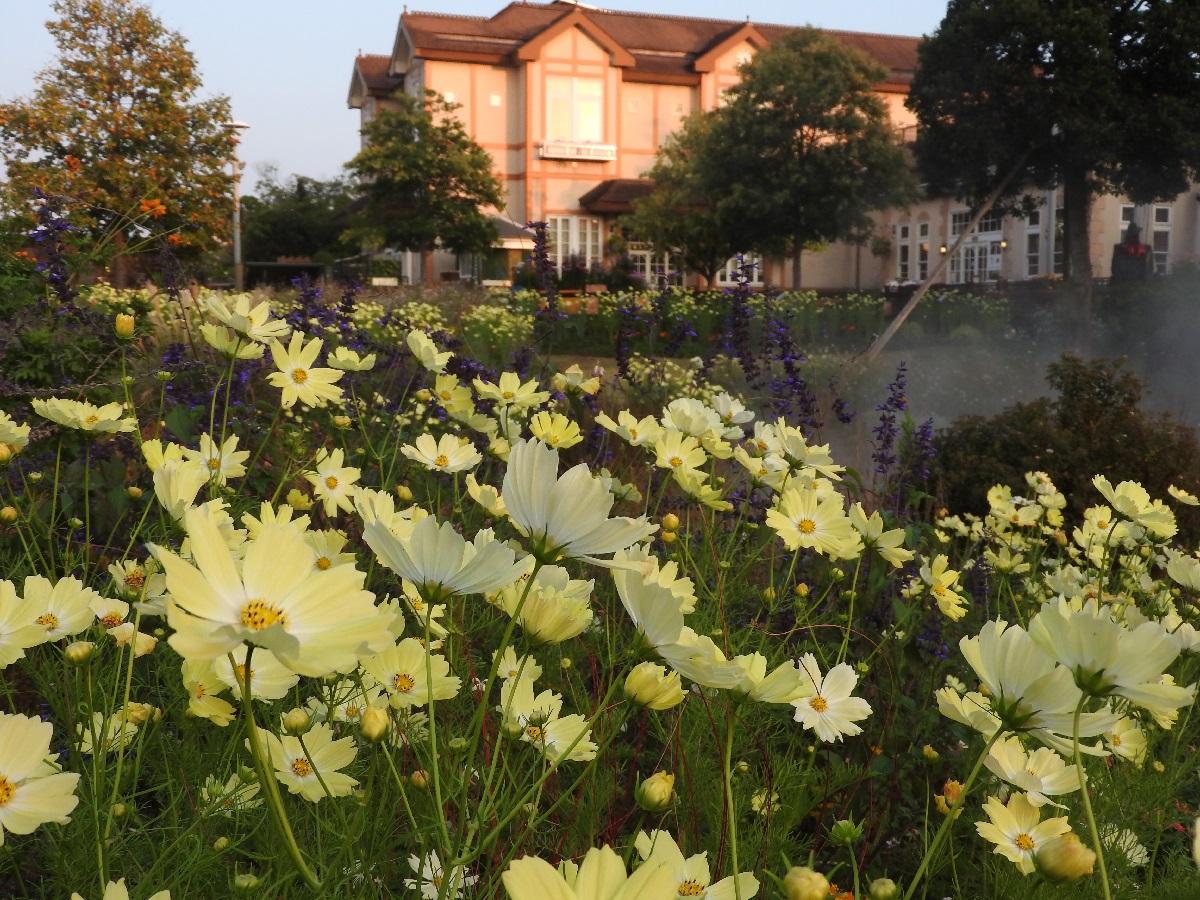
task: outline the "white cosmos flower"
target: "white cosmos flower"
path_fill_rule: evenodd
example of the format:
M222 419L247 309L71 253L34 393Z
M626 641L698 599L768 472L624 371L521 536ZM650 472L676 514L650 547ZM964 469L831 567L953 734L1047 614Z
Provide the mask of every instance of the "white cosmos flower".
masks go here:
M407 537L400 537L381 521L368 522L363 531L364 540L384 565L421 588L432 589L439 593L467 595L495 591L516 581L528 566L524 561L517 562L514 549L495 540L490 528L477 533L473 542L468 542L460 536L449 522L439 524L434 516L428 516L416 524Z
M521 440L512 445L502 488L502 496L511 520L530 539L536 556L546 563L564 557L583 557L603 566L611 564L594 559L595 555L615 553L649 537L658 529L645 518L609 517L614 500L601 479L593 476L585 464L578 464L558 477L559 453L538 441Z
M407 458L422 465L431 471L447 474L459 472L474 468L482 461L482 456L470 441L463 442L457 435L445 434L437 441L428 433L418 436L414 445L403 445L400 452Z
M840 741L843 735L859 735L863 730L855 723L871 715L871 708L865 700L852 696L858 677L851 666L845 663L836 665L822 677L817 661L811 653L806 653L799 660L799 668L807 680L802 696L792 701L795 711L794 718L806 728L813 730L820 739L826 741Z

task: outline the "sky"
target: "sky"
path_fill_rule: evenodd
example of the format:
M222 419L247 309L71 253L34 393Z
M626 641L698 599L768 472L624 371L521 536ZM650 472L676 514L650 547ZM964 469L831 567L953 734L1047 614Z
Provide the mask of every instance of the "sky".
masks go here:
M149 4L168 27L184 34L197 58L204 83L203 94L229 95L235 118L250 125L240 147L251 182L267 166L276 166L282 175L293 173L319 178L335 177L358 148L358 112L345 106L354 55L359 52L390 53L403 2L384 0L149 0ZM947 0L760 0L740 8L719 0L606 0L594 3L603 7L726 19L750 17L753 21L919 36L935 29L945 11ZM0 0L5 25L0 30L0 99L32 94L35 73L53 63L55 46L44 25L52 15L50 0ZM489 16L500 10L507 0L412 0L412 9Z

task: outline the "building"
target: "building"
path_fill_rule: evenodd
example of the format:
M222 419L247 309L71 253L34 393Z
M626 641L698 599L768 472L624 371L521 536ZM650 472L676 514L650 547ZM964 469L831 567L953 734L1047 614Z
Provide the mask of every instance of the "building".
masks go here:
M790 28L777 25L602 10L559 0L545 4L513 2L490 17L404 11L389 55L359 55L355 60L348 100L366 122L388 105L388 96L398 89L416 95L430 88L461 107L457 112L474 139L491 154L506 194L499 245L490 260L461 260L436 253L434 264L440 277L502 277L528 248L528 235L516 223L547 220L556 263L575 256L587 265L604 264L616 220L649 185L642 179L662 141L693 111L713 109L738 78L737 67ZM950 199L928 199L906 209L880 212L878 239L870 246L839 244L803 256L803 285L818 289L873 288L890 281L921 280L970 220L965 206ZM1045 191L1041 208L1028 219L986 217L947 266L945 280L954 283L1041 278L1062 271L1061 196ZM1093 265L1099 278L1108 275L1111 248L1129 222L1139 223L1160 272L1197 257L1200 206L1189 192L1169 203L1138 208L1115 197L1097 198L1092 220ZM877 88L901 137L912 139L917 122L903 104L917 64L917 37L833 31L828 33L883 65L889 76ZM635 244L629 250L636 268L649 280L672 270L671 261ZM763 283L791 284L790 260L765 260L757 275ZM403 254L403 276L416 281L419 264L415 254ZM733 261L717 282L733 281Z

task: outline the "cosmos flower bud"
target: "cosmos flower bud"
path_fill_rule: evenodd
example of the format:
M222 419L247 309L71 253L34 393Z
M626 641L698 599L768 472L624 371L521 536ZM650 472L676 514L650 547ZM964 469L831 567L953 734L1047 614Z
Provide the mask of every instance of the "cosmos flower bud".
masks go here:
M1034 856L1034 863L1038 871L1050 882L1070 882L1092 874L1096 858L1095 852L1082 843L1078 835L1073 832L1068 832L1050 840L1040 847Z
M404 484L400 484L396 486L395 491L397 496L400 501L406 503L411 502L413 498L413 494L410 488Z
M428 787L429 781L429 775L423 770L418 769L412 772L409 778L410 783L417 789L424 790Z
M248 893L257 889L260 883L259 878L251 873L238 873L233 880L233 886L236 892Z
M369 707L360 715L360 728L364 738L373 743L380 741L386 734L390 724L389 717L387 711L380 707Z
M129 485L126 490L128 497L133 500L139 500L143 495L143 490L141 487L134 485Z
M128 811L126 804L118 802L111 805L111 812L114 817L119 818L123 817Z
M673 513L667 513L662 520L662 527L664 531L677 531L680 526L680 521L677 515Z
M305 734L311 729L313 723L311 717L307 711L301 708L294 708L283 715L282 720L282 728L288 735L297 736Z
M115 316L114 323L114 331L119 338L128 339L132 337L135 331L136 325L135 317L130 314L120 313Z
M624 683L624 692L627 697L638 704L654 710L666 710L679 704L685 698L678 673L668 673L664 666L650 662L643 662L631 670Z
M6 443L0 443L0 464L7 463L11 458L13 454L12 448Z
M869 900L898 900L900 893L899 889L895 882L889 878L877 878L870 883L868 891Z
M334 425L339 428L348 428L351 424L351 418L345 415L335 415L332 420Z
M792 867L787 873L784 879L784 884L787 900L826 900L829 896L829 883L825 876L807 867Z
M215 851L219 852L223 851L229 847L231 843L229 837L221 836L214 841L212 846Z
M830 837L833 843L844 846L851 846L859 840L863 833L863 827L849 819L836 821L830 832Z
M0 509L0 520L6 524L11 524L17 521L19 515L17 509L11 505L7 505Z
M667 544L674 543L677 539L677 533L673 531L663 531L660 536L663 542Z
M661 813L670 809L674 801L674 791L675 775L660 771L640 783L635 790L635 798L638 804L643 810L653 813Z
M82 665L88 662L94 653L95 643L88 641L75 641L67 646L64 651L64 656L68 662L74 665Z

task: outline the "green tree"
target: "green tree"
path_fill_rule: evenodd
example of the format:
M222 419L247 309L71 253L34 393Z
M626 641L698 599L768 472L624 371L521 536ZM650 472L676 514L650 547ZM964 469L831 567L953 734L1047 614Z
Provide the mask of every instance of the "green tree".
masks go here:
M454 112L458 107L431 90L421 99L397 92L390 106L363 127L364 147L347 166L357 179L365 201L360 223L351 234L372 244L422 252L425 283L432 283L431 251L439 245L455 252L481 252L490 247L497 237L494 225L484 209L503 207L503 193L489 154L471 139Z
M712 185L720 180L710 166L719 161L721 149L713 146L714 116L695 113L687 119L680 130L669 136L660 148L654 166L646 175L655 185L650 194L635 201L633 213L626 217L623 224L637 237L650 243L658 253L669 253L681 259L687 270L701 274L711 286L717 273L732 256L748 248L743 244L737 222L725 219L729 212Z
M323 263L354 252L354 245L342 236L351 223L351 206L354 199L351 187L344 179L320 180L295 174L282 181L274 169L268 169L259 180L255 195L242 197L243 241L246 259L271 261L283 256L309 257Z
M1090 291L1092 272L1087 236L1092 200L1099 193L1123 193L1138 203L1170 198L1186 190L1200 168L1200 81L1195 52L1200 43L1200 4L1114 0L951 0L944 21L920 47L919 66L907 103L920 120L916 150L919 168L932 194L951 194L977 204L1008 172L1018 172L998 208L1019 211L1030 187L1062 189L1068 279Z
M114 282L125 282L125 251L143 224L170 233L177 248L199 253L229 236L232 174L228 171L237 138L228 127L230 109L227 97L197 99L201 83L195 59L182 36L165 28L146 6L131 0L54 0L55 19L46 24L58 48L56 64L38 74L34 96L0 104L0 150L9 171L4 200L17 208L38 189L73 200L72 220L97 238L106 233L111 239L96 245L102 261L112 263Z
M872 212L908 203L916 193L910 162L894 131L885 105L874 88L887 77L885 69L827 34L808 28L797 30L772 43L741 69L741 81L726 94L726 103L716 111L706 177L723 210L721 222L734 222L745 248L776 257L791 249L793 287L799 287L803 248L835 241L866 241L873 231Z

